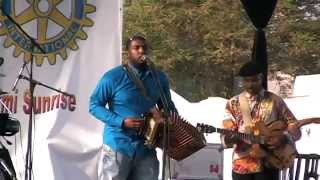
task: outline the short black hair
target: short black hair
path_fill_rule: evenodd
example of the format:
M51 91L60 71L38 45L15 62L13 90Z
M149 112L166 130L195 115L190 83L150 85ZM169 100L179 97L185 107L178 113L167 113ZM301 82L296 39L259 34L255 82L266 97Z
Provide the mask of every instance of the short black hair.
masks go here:
M139 40L145 43L146 47L145 47L147 51L148 49L148 45L146 40L145 37L144 37L141 35L134 35L126 41L126 51L127 49L128 51L132 41Z
M240 69L238 73L239 76L243 77L252 76L262 73L262 69L263 70L261 66L258 62L254 61L250 61L246 63L240 68Z

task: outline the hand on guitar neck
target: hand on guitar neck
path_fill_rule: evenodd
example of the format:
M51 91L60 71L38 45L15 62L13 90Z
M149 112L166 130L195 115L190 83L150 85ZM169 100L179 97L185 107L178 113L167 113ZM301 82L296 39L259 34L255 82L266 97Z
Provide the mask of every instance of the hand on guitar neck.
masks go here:
M227 133L225 135L225 143L228 144L237 144L241 142L242 140L237 137L236 135Z
M224 139L226 144L237 144L241 142L242 140L236 135L227 131L226 131L224 135L225 136ZM231 120L224 120L223 123L223 127L230 130L235 126L233 121Z

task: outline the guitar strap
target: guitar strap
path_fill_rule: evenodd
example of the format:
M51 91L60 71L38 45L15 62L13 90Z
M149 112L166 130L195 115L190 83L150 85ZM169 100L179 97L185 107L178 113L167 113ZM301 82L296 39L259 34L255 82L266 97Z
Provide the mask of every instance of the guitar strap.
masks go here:
M141 92L144 97L149 100L151 99L149 95L148 94L147 90L144 85L140 78L137 75L133 70L128 64L124 64L123 67L126 72L127 72L129 77L135 84Z
M249 102L247 97L246 97L244 92L240 94L239 98L240 106L240 110L243 116L244 124L247 130L248 128L250 132L253 120L252 117L252 111L250 108ZM257 103L261 103L259 109L256 110L262 112L258 112L262 114L262 118L261 120L268 124L272 122L271 116L273 107L273 101L269 98L265 96L269 95L265 91L263 97L261 101ZM254 106L253 111L255 108Z
M250 133L252 129L251 127L253 119L252 121L252 119L251 112L249 104L248 99L245 95L244 91L243 93L241 93L239 97L240 109L241 112L243 117L245 128L246 133Z

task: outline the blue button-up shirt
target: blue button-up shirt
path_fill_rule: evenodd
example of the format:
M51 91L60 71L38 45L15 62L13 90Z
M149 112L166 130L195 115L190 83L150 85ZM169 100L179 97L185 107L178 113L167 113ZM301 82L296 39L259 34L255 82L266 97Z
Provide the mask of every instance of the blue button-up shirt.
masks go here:
M144 144L144 138L137 135L136 131L124 127L124 120L129 117L134 118L140 118L143 113L149 112L152 107L160 101L160 92L158 87L152 76L151 72L148 68L140 69L131 66L136 74L142 81L148 93L149 98L146 98L141 92L141 91L130 78L126 69L122 66L118 66L105 73L96 87L91 96L89 109L90 113L98 119L105 123L104 133L103 138L104 144L110 146L113 150L118 151L127 155L130 157L147 153L155 153L155 150L147 148ZM163 72L159 71L157 73L164 93L168 100L169 110L176 111L175 107L171 99L169 87L169 82L167 77Z

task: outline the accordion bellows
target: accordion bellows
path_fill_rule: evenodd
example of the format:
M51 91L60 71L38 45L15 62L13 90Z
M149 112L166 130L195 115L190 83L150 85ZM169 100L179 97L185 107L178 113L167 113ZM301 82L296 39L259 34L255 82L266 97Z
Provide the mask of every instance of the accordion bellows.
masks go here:
M201 133L193 126L181 117L176 113L171 113L167 120L168 127L167 136L168 138L166 151L169 157L178 161L182 160L186 158L192 154L205 147L206 143L205 139L202 133ZM164 119L159 111L157 112L152 112L145 115L145 126L140 130L140 134L144 136L146 140L145 141L146 145L151 148L158 147L163 149L164 129Z

